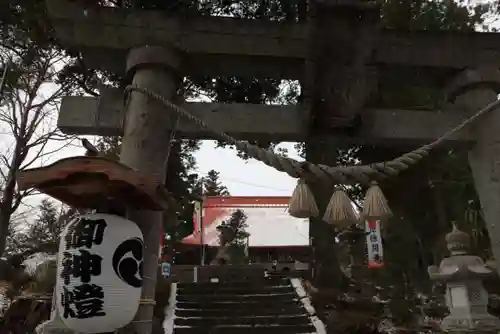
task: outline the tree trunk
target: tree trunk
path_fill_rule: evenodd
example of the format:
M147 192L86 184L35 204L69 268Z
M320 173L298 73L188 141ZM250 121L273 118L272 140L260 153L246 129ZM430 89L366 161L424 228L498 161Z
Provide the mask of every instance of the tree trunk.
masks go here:
M0 199L0 257L4 255L9 229L11 218L14 211L14 205L16 186L16 179L17 173L24 159L21 153L21 142L20 144L18 138L15 145L14 154L11 161L11 165L8 173L6 183L2 193L2 197Z
M5 201L1 203L0 208L0 257L3 256L6 246L7 237L8 237L10 219L11 217L10 206L8 201Z

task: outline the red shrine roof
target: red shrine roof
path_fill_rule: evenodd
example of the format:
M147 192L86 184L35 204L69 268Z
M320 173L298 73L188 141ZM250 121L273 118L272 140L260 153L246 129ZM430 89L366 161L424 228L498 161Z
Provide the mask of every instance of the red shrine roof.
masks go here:
M204 198L202 213L202 221L204 233L204 244L210 246L218 246L219 244L217 227L224 221L230 218L232 213L239 209L243 211L247 217L247 221L248 226L246 230L249 234L249 247L303 247L309 245L309 223L308 219L301 219L290 216L288 212L288 202L291 197L246 197L218 196ZM201 245L201 229L197 224L197 217L195 212L194 221L194 233L184 238L182 243L186 244L197 245Z

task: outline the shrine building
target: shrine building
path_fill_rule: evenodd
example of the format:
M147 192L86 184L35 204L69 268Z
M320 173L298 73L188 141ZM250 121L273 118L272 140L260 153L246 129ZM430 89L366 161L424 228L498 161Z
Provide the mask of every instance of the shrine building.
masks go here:
M289 197L259 197L216 196L204 198L201 213L201 226L196 211L193 218L193 233L184 238L177 247L176 263L183 264L201 264L202 244L205 248L205 264L209 264L216 255L219 244L219 232L217 228L225 221L229 220L232 214L237 210L243 211L247 218L246 222L247 226L246 231L249 235L247 239L247 250L250 263L255 264L268 264L271 268L274 261L278 270L305 270L310 259L309 226L309 220L296 218L289 215L288 210Z

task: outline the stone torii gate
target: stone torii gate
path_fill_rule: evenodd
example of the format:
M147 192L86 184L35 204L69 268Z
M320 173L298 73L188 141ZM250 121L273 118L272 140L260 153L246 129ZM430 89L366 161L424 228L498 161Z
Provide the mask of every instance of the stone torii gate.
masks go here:
M299 22L275 22L216 17L170 17L154 11L124 10L113 8L85 8L66 0L47 0L48 10L57 36L63 45L81 51L87 66L122 74L132 84L155 92L176 103L215 128L241 140L306 141L307 158L311 163L335 164L326 154L328 147L342 143L369 143L375 145L416 145L428 143L454 127L477 110L495 99L500 83L500 74L497 68L500 57L500 35L491 33L423 32L409 32L381 29L379 8L373 4L357 1L311 1L307 20ZM184 138L213 139L213 135L184 119L175 127L177 116L158 102L138 92L131 92L126 100L122 89L102 89L100 98L86 97L67 97L63 100L58 123L61 130L67 133L85 135L124 135L120 158L123 163L143 173L151 174L160 185L164 180L165 162L171 131L176 130L177 136ZM181 78L192 74L264 77L299 80L303 91L302 104L297 106L280 106L241 104L190 103L182 102L175 94ZM500 230L495 224L500 218L500 172L497 161L500 154L500 113L492 112L449 140L448 145L465 145L470 148L470 162L496 259L500 260ZM372 101L386 73L400 70L423 72L429 81L438 78L443 87L444 104L440 111L378 108ZM142 228L146 243L144 272L151 274L157 270L157 237L161 215L138 210L128 216ZM311 236L331 233L324 222L312 218ZM330 194L316 186L314 190L321 211L325 208ZM319 252L331 253L333 245L324 238L317 238L315 246ZM145 284L142 298L153 298L154 284ZM149 319L153 309L146 306L140 309L138 318ZM141 333L149 332L147 323L137 325ZM317 263L318 272L331 263ZM331 282L333 276L324 279Z

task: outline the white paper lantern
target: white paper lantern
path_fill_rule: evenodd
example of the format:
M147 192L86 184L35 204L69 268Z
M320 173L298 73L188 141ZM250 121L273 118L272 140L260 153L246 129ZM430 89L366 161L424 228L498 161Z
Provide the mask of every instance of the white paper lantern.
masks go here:
M90 214L80 216L71 221L65 228L61 236L58 259L56 294L58 312L62 320L68 328L81 333L93 333L112 332L130 323L133 319L139 306L142 282L143 236L136 224L119 216L104 214Z

